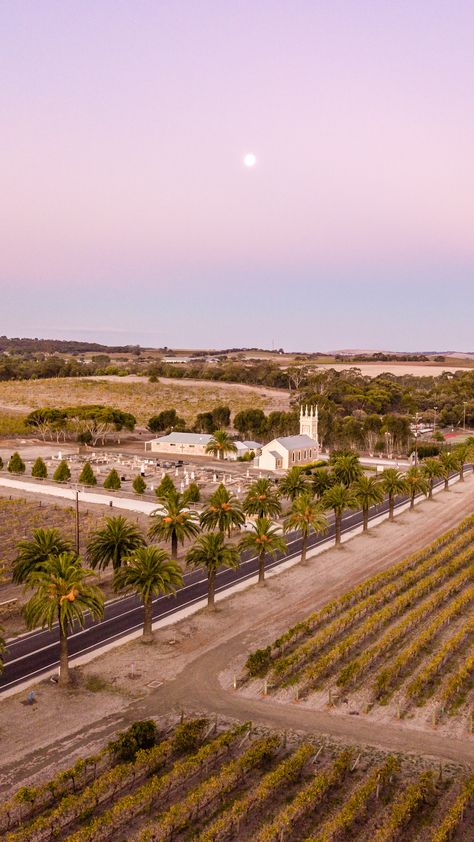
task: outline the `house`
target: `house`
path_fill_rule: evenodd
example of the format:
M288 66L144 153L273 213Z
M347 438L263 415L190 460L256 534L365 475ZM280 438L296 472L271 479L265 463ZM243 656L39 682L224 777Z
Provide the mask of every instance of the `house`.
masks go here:
M145 442L145 450L170 456L173 455L181 457L182 455L193 456L206 456L206 447L213 437L208 434L201 434L181 432L173 432L171 433Z
M238 450L234 453L230 452L226 455L226 459L235 461L237 459L243 457L247 454L252 453L255 455L260 454L262 445L256 442L252 441L241 441L237 440L233 442Z
M296 435L276 438L262 447L261 454L258 459L258 468L266 470L286 470L298 465L303 465L318 458L319 454L318 423L318 409L312 407L308 410L301 407L300 414L300 434Z

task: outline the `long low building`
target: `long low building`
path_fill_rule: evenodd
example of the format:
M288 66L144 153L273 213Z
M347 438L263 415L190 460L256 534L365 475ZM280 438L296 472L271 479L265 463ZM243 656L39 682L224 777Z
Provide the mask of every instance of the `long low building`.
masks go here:
M183 456L209 456L205 449L214 436L207 434L203 434L183 432L173 432L171 433L145 442L145 451L170 456L175 456L180 458ZM246 442L236 441L234 443L237 449L235 453L228 453L225 458L229 460L234 460L252 451L256 453L260 452L261 445L257 442L249 441Z

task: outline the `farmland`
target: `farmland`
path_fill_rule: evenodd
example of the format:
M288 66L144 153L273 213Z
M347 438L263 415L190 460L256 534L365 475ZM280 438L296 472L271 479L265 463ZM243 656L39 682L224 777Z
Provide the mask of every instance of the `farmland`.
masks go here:
M296 700L310 706L331 708L335 713L350 708L375 719L387 716L405 720L406 726L441 727L454 717L458 732L472 732L474 661L472 647L474 636L474 517L470 516L424 549L366 580L312 614L278 637L269 648L254 652L247 661L244 684L258 686L265 675L265 691L280 701Z
M294 735L253 728L251 723L220 723L215 719L188 719L159 731L152 721L133 725L123 736L47 780L16 792L0 807L0 829L6 842L41 842L52 838L77 842L105 842L110 839L149 842L176 840L260 842L323 842L354 839L364 842L372 838L379 842L404 838L424 842L443 842L448 839L464 842L472 838L474 779L471 769L459 765L435 766L426 761L376 751L336 745L316 734L303 740ZM145 748L134 736L140 733L146 736Z
M145 425L150 417L164 409L174 407L187 423L192 423L197 413L209 410L220 404L229 405L233 413L250 408L261 408L268 411L274 409L288 409L288 394L280 390L223 383L174 380L162 380L152 384L145 378L131 376L126 378L117 377L103 378L67 378L0 382L0 410L12 419L12 411L26 413L36 408L45 406L59 408L72 405L97 404L112 406L134 415L140 425Z

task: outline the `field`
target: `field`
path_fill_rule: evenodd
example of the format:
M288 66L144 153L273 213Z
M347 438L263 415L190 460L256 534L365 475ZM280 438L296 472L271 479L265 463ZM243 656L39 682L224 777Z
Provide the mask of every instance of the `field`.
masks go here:
M104 842L108 840L134 842L182 841L221 842L228 839L243 842L322 842L352 840L382 842L404 838L421 842L466 842L472 838L474 814L474 776L471 769L453 765L444 768L416 759L336 745L316 735L304 742L294 736L252 728L251 723L218 726L217 720L190 719L162 731L142 749L125 756L110 744L93 756L79 760L74 766L35 786L21 789L0 807L0 830L6 842L45 842L51 838L73 842Z
M292 627L265 650L258 650L249 657L243 679L246 690L261 688L261 678L265 676L265 691L280 701L294 700L319 708L329 705L335 712L352 710L376 719L388 716L405 720L407 726L440 727L454 716L458 732L472 733L474 670L474 516L470 516L453 529L422 550L363 582Z
M167 408L174 407L187 423L193 422L197 413L209 410L220 404L229 405L233 413L250 408L261 408L266 411L277 409L288 409L288 394L284 391L252 386L183 380L162 380L156 383L149 383L147 379L134 376L90 379L74 378L0 382L0 411L11 416L12 411L27 413L36 408L45 406L58 408L71 405L102 404L113 406L134 415L140 425L144 425L151 416Z

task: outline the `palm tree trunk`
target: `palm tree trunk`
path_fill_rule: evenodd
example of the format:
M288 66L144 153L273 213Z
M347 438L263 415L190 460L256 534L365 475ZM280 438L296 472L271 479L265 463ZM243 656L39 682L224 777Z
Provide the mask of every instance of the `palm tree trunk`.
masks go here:
M363 511L363 531L364 533L368 531L369 512L369 508L364 506Z
M59 686L66 687L70 685L70 678L68 658L68 652L67 633L62 630L61 624L59 624L59 633L60 657Z
M153 609L152 596L153 595L149 594L144 601L144 614L143 637L143 642L151 642L153 639L152 623L153 621Z
M449 489L449 473L447 473L445 478L444 479L444 491L448 491Z
M431 500L432 500L433 494L433 478L430 478L429 481L429 490L428 499Z
M459 471L460 481L464 482L464 463L461 463L460 466Z
M335 545L340 547L341 542L341 538L342 516L342 512L335 511Z
M393 521L394 519L394 506L395 500L394 495L389 495L389 521Z
M216 611L215 604L215 580L216 574L214 570L208 571L208 609L212 611Z
M306 556L307 552L307 547L308 543L309 535L305 534L303 534L302 539L301 560L301 564L306 564L307 560Z
M258 558L259 566L258 581L258 585L263 586L265 583L265 567L264 563L265 557L265 551L260 551Z
M410 510L414 509L415 499L415 492L414 490L411 494L410 505Z
M177 536L175 532L172 533L171 542L171 555L172 559L176 560L177 559L178 551L178 540Z

